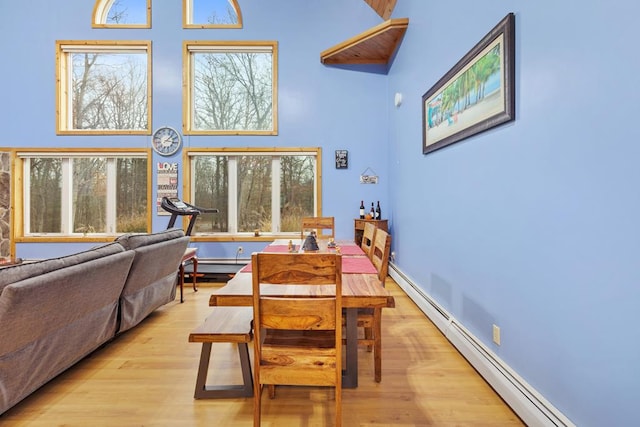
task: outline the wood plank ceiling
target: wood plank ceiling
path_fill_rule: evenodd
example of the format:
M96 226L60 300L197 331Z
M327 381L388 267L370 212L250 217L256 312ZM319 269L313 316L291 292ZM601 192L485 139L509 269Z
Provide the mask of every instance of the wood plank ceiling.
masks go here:
M365 2L369 4L384 20L388 20L391 16L396 4L396 0L365 0Z

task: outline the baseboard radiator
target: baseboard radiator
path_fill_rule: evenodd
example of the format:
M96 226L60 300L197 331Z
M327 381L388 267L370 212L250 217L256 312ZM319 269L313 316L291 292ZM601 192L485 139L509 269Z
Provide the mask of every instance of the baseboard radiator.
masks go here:
M389 263L389 274L425 314L513 410L528 426L558 426L575 427L575 425L481 342L436 302L430 297L392 263Z

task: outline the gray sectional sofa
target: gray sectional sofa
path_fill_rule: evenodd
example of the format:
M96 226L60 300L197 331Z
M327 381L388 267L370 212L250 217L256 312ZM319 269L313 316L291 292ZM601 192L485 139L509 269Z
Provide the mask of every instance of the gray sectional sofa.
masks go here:
M50 380L119 334L137 325L155 309L175 299L177 272L189 240L182 230L174 229L153 234L120 236L115 242L72 255L9 267L0 269L0 415Z

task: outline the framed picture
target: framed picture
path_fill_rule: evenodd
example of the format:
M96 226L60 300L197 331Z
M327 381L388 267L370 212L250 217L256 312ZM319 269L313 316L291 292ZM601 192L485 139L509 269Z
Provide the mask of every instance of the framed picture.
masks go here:
M346 150L336 150L335 153L335 165L336 169L347 169L348 167L348 151Z
M423 120L423 154L429 153L504 123L515 120L515 17L513 13L509 13L449 71L431 88L422 96Z

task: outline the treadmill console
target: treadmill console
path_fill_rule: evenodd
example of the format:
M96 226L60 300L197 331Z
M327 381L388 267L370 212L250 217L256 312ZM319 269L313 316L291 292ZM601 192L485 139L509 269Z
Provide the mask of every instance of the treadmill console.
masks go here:
M175 197L163 197L163 203L162 207L166 210L170 212L174 211L189 212L193 210L191 207L181 200ZM166 203L164 202L166 198Z

